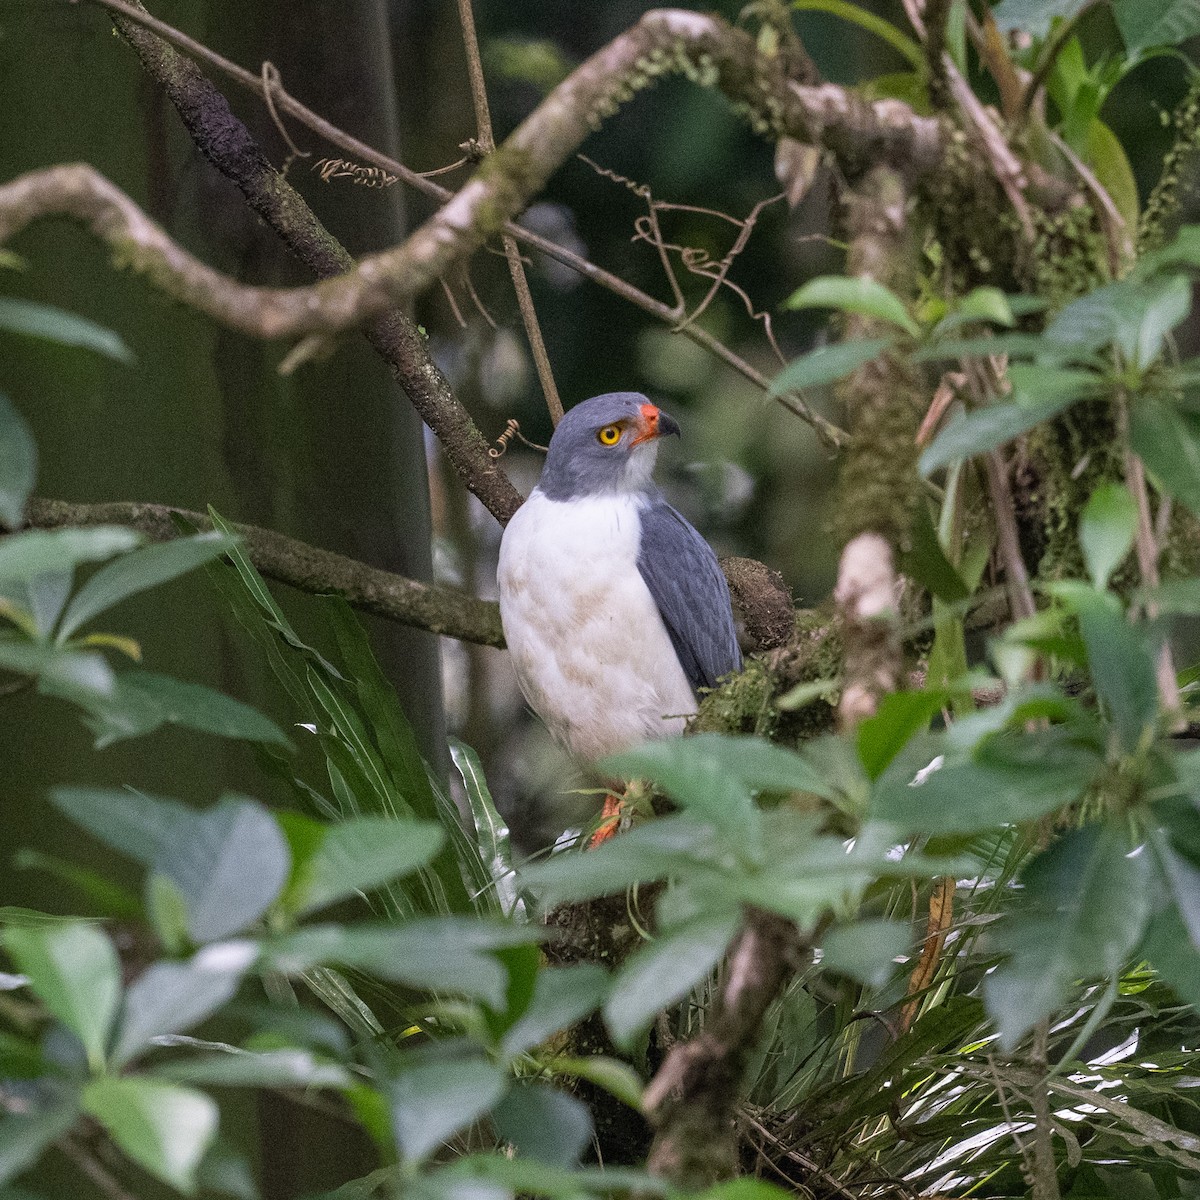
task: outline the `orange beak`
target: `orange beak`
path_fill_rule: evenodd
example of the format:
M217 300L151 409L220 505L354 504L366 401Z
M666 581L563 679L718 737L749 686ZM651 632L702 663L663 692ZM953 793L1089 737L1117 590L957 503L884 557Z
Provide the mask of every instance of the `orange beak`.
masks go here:
M631 448L649 440L664 436L680 434L680 429L676 421L653 404L642 404L640 411L640 432L631 444Z

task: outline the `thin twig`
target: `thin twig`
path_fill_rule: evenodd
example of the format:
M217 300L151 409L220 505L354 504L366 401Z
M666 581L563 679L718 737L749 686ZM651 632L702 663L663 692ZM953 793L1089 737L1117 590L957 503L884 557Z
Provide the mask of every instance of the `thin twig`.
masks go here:
M502 239L519 308L543 392L553 424L557 425L563 415L563 406L553 375L525 270L516 242L506 231ZM485 155L494 153L495 147L485 82L475 25L471 0L457 0L467 61L468 73L480 147Z
M302 151L297 147L276 111L273 94L277 89L282 90L282 79L278 68L271 62L264 60L261 67L261 75L262 95L271 118L278 132L288 147L289 153L279 173L285 176L292 162L299 157L304 158L311 157L311 151Z
M91 1153L68 1136L60 1139L56 1144L66 1157L110 1200L136 1200L135 1196L124 1188Z

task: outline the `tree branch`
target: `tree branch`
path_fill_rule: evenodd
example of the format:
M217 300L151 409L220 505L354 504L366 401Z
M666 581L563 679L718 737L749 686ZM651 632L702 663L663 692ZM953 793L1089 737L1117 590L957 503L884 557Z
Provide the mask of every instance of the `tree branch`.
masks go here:
M648 1161L649 1170L687 1190L700 1190L737 1172L737 1143L733 1117L747 1056L757 1042L765 1012L801 959L801 940L795 926L783 917L755 909L748 912L746 924L731 952L716 1011L699 1035L673 1047L644 1094L644 1108L659 1127Z
M234 526L249 558L264 576L311 594L338 593L359 610L435 633L482 645L500 647L504 645L497 605L450 586L421 583L307 544L273 531L240 524ZM165 505L125 502L77 504L46 498L32 498L27 504L27 523L40 528L118 524L136 529L157 542L182 536L174 518L178 517L202 531L213 528L207 515Z
M576 69L482 166L456 196L400 246L363 259L354 270L311 287L284 289L244 286L209 269L175 245L110 183L105 190L82 178L77 167L33 173L0 188L0 244L35 219L55 213L75 216L118 249L122 261L144 272L181 299L232 328L257 337L330 336L417 295L459 259L481 245L543 188L552 173L596 126L636 92L665 74L684 73L702 83L716 83L759 132L821 142L837 156L844 172L853 177L875 163L889 163L908 174L925 172L941 160L942 126L895 101L868 102L837 86L804 87L788 81L778 61L759 55L751 39L718 19L682 10L653 11ZM307 341L294 361L317 349Z
M162 85L196 145L215 168L237 185L251 208L278 234L290 251L323 280L345 275L356 266L353 257L323 225L299 193L274 169L243 123L233 114L225 98L189 59L137 22L117 13L112 19L149 74ZM428 352L424 337L412 319L397 309L382 312L366 326L366 337L385 362L422 419L440 440L452 465L467 486L503 525L518 508L523 499L487 452L489 446Z

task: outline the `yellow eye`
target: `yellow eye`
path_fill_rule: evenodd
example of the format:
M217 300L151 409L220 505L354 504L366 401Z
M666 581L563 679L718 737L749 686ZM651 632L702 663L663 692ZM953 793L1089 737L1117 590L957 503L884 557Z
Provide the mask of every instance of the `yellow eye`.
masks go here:
M614 445L620 440L621 434L621 430L619 426L615 425L609 425L600 429L597 434L597 438L603 445L610 446Z

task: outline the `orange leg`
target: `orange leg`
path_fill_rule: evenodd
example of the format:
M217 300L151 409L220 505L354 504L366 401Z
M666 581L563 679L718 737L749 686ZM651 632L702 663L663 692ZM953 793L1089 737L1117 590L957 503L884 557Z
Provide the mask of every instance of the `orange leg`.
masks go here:
M588 849L595 848L615 835L619 828L624 806L623 799L610 793L606 797L601 814L601 820L596 831L588 842Z

